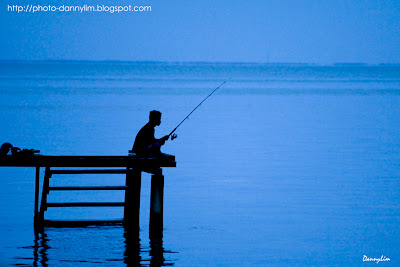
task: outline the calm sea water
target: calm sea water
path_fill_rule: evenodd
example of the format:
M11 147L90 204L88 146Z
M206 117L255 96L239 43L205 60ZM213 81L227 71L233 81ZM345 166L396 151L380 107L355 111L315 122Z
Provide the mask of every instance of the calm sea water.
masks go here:
M391 259L378 265L399 266L400 212L400 66L368 66L356 65L326 66L235 64L95 62L0 62L0 142L10 142L18 147L40 149L44 155L125 155L132 145L136 133L147 121L149 111L155 109L163 111L162 125L156 128L156 137L168 134L196 105L225 79L233 78L203 104L178 130L178 138L162 147L164 152L176 155L177 167L165 169L164 235L162 243L149 240L150 175L143 175L139 240L128 238L120 225L80 228L46 228L43 233L35 234L33 227L34 189L34 168L0 167L0 260L4 265L33 266L127 266L129 262L145 265L208 266L368 266L376 263L363 261L364 254L370 258L386 257ZM120 219L124 214L122 208L52 208L45 213L47 219ZM51 180L52 185L124 185L124 175L61 176ZM123 193L103 192L97 194L52 192L49 196L50 201L122 201Z

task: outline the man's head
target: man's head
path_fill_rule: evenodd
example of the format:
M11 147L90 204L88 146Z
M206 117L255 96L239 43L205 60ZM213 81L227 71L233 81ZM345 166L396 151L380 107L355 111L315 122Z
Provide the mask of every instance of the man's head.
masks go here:
M161 123L161 112L154 110L150 112L149 118L149 122L155 126L159 126Z

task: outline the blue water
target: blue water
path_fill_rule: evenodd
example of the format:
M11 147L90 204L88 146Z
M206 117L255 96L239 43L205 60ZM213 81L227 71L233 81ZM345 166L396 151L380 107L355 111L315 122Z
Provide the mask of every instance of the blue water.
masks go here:
M147 121L149 111L155 109L163 112L162 124L156 128L156 137L168 134L196 105L225 79L233 77L193 114L177 131L178 139L166 143L162 151L176 155L177 168L165 168L164 233L162 243L149 240L150 175L143 175L139 240L127 237L121 225L80 228L47 228L36 236L33 227L34 190L34 168L0 167L0 263L23 266L125 266L132 262L144 265L205 266L362 266L376 263L363 262L363 255L379 259L382 255L391 260L380 265L396 266L400 264L399 231L400 207L400 66L336 65L332 66L286 65L131 62L57 62L0 62L0 142L10 142L18 147L40 149L43 155L125 155L132 145L136 133ZM53 208L46 212L46 219L120 219L123 215L123 208ZM124 185L124 175L78 175L52 179L51 185ZM52 192L49 196L50 201L122 201L124 193L102 192L97 194Z

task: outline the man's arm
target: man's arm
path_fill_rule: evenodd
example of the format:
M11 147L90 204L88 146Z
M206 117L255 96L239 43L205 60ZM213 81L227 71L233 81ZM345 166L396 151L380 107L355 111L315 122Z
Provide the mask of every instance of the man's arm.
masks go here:
M165 136L160 139L156 139L156 141L160 143L162 145L164 145L165 141L167 141L169 139L169 135L167 135Z

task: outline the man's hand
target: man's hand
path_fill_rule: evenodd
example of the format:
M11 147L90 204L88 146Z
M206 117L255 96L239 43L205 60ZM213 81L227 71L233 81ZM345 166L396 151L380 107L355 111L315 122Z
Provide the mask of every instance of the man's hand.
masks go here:
M169 139L169 136L167 135L159 139L158 140L161 145L164 145L165 141Z

